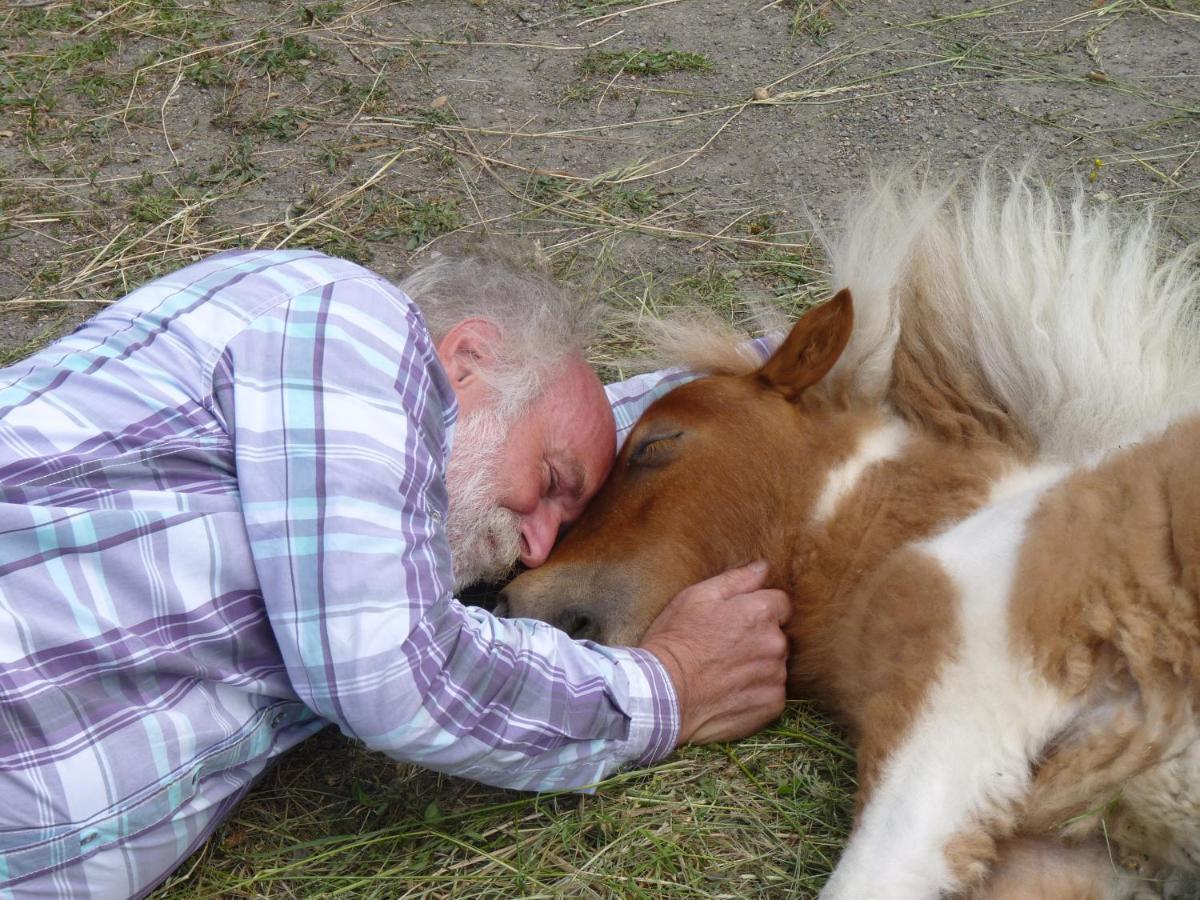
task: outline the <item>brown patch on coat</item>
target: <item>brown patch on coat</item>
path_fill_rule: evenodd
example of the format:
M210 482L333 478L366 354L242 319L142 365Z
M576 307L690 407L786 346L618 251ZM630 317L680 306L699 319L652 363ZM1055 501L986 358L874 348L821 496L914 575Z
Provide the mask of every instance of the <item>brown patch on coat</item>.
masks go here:
M938 565L919 552L907 549L893 558L902 547L935 535L985 504L995 479L1013 463L1010 457L997 451L971 451L914 434L899 457L870 466L824 525L809 525L810 513L801 513L779 555L788 562L785 589L792 591L795 613L789 627L798 644L789 669L789 691L798 696L818 696L843 711L860 706L859 667L864 648L892 644L888 631L863 633L874 616L886 622L908 645L926 641L932 653L941 641L936 632L949 626L943 616L952 586ZM925 597L938 612L929 616L918 613Z
M880 567L868 569L870 577L838 603L807 601L788 624L794 652L790 669L793 695L819 697L847 723L857 741L858 787L856 806L860 812L877 783L881 769L920 712L940 671L952 658L959 642L957 590L939 563L919 551L905 549L891 555ZM797 682L799 672L809 673L801 694Z
M1090 469L1074 474L1047 494L1030 521L1012 596L1010 615L1020 652L1030 654L1046 680L1078 699L1085 710L1077 723L1050 748L1035 777L1026 812L1026 826L1049 829L1073 820L1068 830L1076 834L1101 827L1102 817L1094 814L1098 799L1118 796L1124 783L1181 751L1178 742L1195 734L1200 682L1200 418L1177 423L1159 437L1117 453ZM1152 844L1163 841L1152 822L1142 829ZM1144 847L1152 855L1163 847Z
M1004 842L998 848L996 863L986 880L969 894L969 900L1109 900L1120 882L1132 879L1132 875L1121 870L1111 858L1103 842L1095 842L1074 846L1052 839L1022 838Z
M943 850L944 858L954 880L965 891L972 891L982 884L998 857L997 844L993 830L982 826L973 826L959 830L947 843Z
M962 298L945 295L929 296L926 292L941 284L962 284L961 280L948 280L928 270L933 261L923 254L916 254L912 264L916 272L909 285L924 285L924 291L909 287L900 300L902 321L892 363L892 382L887 397L902 417L945 441L966 446L984 446L995 441L1026 459L1031 459L1035 443L1027 428L1009 413L992 388L978 363L969 367L965 361L975 358L966 336L953 329L969 327L970 315L947 312L953 306L962 304ZM936 263L944 266L950 261L940 257Z

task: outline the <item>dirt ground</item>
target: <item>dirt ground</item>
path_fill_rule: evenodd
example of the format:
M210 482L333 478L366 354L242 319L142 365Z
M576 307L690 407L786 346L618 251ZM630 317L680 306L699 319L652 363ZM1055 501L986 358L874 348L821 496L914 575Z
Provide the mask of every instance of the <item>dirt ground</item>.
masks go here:
M309 245L362 261L387 276L402 276L421 255L480 232L539 239L563 278L600 291L613 308L638 314L678 302L702 302L737 318L745 298L766 296L795 309L827 290L811 223L836 220L840 204L876 170L913 166L935 177L972 175L989 156L1003 166L1035 157L1038 176L1063 191L1078 183L1095 201L1137 214L1153 203L1171 245L1200 239L1200 3L1195 0L474 0L225 2L221 0L7 0L0 12L0 364L14 362L153 275L228 246ZM836 856L848 811L845 748L809 710L797 707L774 731L733 748L691 751L641 781L619 781L588 800L535 801L391 766L328 734L294 755L164 893L170 896L561 896L811 896ZM594 357L608 365L636 336L615 331Z

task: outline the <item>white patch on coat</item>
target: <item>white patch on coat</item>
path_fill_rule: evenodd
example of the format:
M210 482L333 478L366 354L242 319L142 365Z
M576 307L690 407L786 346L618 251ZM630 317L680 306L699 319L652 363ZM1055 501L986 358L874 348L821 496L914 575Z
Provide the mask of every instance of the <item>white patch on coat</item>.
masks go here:
M909 428L903 421L896 419L866 433L862 438L852 456L830 472L820 495L814 507L813 518L815 523L820 524L832 518L842 500L851 494L868 468L876 463L898 457L906 444L910 434Z
M919 545L944 568L959 591L960 642L953 660L945 666L912 727L883 768L879 782L835 872L822 893L823 900L867 900L871 898L926 900L958 889L943 850L964 829L1019 800L1030 784L1031 764L1047 742L1076 712L1075 705L1038 675L1030 659L1013 656L1008 621L1009 598L1029 517L1050 481L976 513L947 532Z
M993 483L989 496L988 505L998 504L1010 498L1031 491L1038 491L1065 476L1069 470L1065 465L1045 464L1017 468L1000 477Z

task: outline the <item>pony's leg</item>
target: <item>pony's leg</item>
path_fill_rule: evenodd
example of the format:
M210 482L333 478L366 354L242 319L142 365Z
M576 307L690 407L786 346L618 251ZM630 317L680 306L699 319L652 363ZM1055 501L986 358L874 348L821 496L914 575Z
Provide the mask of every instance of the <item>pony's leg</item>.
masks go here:
M1102 840L1079 845L1068 845L1052 838L1021 838L1006 842L1001 846L998 859L985 883L970 895L970 900L1161 900L1161 892L1153 881L1145 880L1118 865Z
M952 580L958 598L958 641L952 660L945 664L903 734L888 747L870 747L876 763L871 790L843 857L821 896L829 900L930 900L969 889L981 883L995 857L995 840L1013 834L1019 807L1030 786L1033 761L1076 712L1076 703L1043 678L1012 636L1008 616L1010 590L1029 511L1037 500L1035 495L999 503L922 546Z
M969 666L957 661L949 666L907 735L883 763L841 861L821 895L824 900L935 900L941 895L958 893L981 882L995 856L995 839L1008 837L1015 829L1017 810L1030 784L1032 763L1040 750L1071 713L1058 693L1038 684L1030 672L1016 672L1013 667Z

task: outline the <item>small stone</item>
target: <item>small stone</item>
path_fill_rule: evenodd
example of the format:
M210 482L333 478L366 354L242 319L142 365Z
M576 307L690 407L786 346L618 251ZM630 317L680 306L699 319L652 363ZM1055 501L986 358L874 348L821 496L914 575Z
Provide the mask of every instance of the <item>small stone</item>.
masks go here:
M430 107L432 109L439 109L446 105L448 101L448 95L440 95L431 102Z
M764 86L759 86L754 89L753 94L753 99L759 102L766 101L769 96L768 88Z

